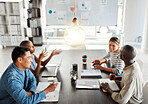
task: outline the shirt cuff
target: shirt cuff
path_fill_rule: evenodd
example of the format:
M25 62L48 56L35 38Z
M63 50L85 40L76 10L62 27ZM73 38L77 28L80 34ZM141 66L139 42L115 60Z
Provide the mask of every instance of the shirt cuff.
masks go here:
M36 87L32 87L29 91L34 93L34 95L36 91Z
M116 98L117 93L115 92L113 92L111 96L112 96L112 99L116 101L115 96Z
M43 99L41 100L46 99L46 95L44 91L44 90L40 92L40 94L42 98Z
M113 73L117 75L120 75L121 73L117 68L113 68Z

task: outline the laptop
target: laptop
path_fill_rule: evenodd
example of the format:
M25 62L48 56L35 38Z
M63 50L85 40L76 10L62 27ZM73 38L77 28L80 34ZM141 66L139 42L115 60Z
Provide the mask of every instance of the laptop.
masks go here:
M56 77L62 62L63 57L62 56L60 63L58 64L47 64L47 65L41 75L43 77Z
M90 69L84 70L85 69L81 70L81 77L102 77L102 73L101 73L100 69L94 69L93 63L91 63L91 69L89 70Z
M81 77L101 77L102 75L100 70L98 69L96 70L92 69L90 70L82 70L81 73Z

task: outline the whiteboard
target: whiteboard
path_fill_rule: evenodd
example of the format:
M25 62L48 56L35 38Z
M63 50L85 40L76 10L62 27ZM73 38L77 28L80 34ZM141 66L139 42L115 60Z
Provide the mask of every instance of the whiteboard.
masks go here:
M118 5L118 0L76 0L76 16L80 25L89 26L113 26L117 25L117 21ZM74 0L46 0L46 26L50 26L61 25L61 26L70 25L72 24L72 20L74 17Z

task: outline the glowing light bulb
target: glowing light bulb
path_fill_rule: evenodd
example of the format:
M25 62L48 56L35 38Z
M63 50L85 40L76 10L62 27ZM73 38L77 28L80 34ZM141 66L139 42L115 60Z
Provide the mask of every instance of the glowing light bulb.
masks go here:
M73 25L71 26L67 29L66 30L64 36L64 38L68 45L73 46L75 46L84 45L85 39L85 35L86 37L85 33L86 34L83 28L81 28L77 22L77 18L74 18L73 21Z

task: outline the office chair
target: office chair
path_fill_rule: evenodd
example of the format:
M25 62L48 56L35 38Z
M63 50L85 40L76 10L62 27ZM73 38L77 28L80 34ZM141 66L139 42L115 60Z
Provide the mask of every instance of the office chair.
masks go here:
M144 87L143 92L144 99L142 103L143 104L148 104L148 97L147 99L148 95L148 82L147 82Z

